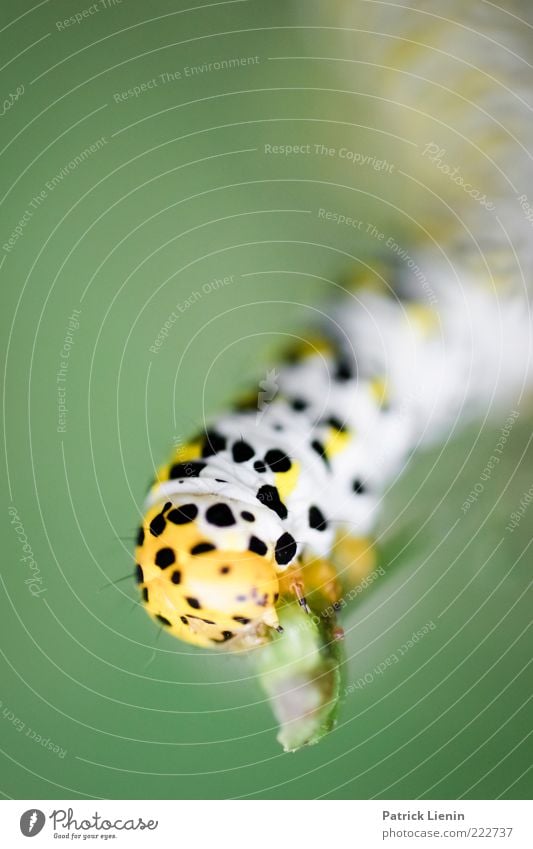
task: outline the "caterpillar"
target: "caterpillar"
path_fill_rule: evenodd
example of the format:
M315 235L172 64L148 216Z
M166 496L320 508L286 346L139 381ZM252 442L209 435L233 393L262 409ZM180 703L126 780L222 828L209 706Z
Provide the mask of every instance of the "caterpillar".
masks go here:
M467 13L456 2L449 5L460 21L439 17L436 2L423 3L424 21L416 10L395 3L364 3L364 11L341 1L327 20L343 26L348 43L364 47L364 33L388 34L372 41L376 66L382 69L376 112L393 131L408 109L418 158L405 166L432 190L421 199L421 216L427 216L424 242L413 234L405 249L379 251L363 262L341 297L323 307L324 319L282 357L271 392L253 393L177 449L159 472L148 494L135 550L136 577L146 611L170 634L196 647L247 651L283 638L283 609L294 604L300 617L317 616L330 642L343 635L335 620L344 589L365 579L375 566L372 539L386 489L404 467L412 452L454 432L457 426L498 405L517 402L531 384L529 300L531 239L524 204L512 192L531 176L531 159L524 146L531 134L521 79L522 32L511 15L478 3ZM447 143L436 144L427 130L428 119L444 114ZM487 51L495 32L501 39L500 50ZM420 82L428 78L450 82L427 88ZM392 102L402 104L402 112L383 109ZM450 212L450 202L461 208L461 216ZM461 163L453 171L446 161Z
M438 308L408 296L413 283L401 267L366 275L357 291L332 307L326 327L288 352L278 375L276 396L262 407L255 393L230 412L214 419L209 428L176 450L169 463L161 468L147 499L145 520L139 531L136 553L137 575L147 610L176 637L204 648L233 642L240 647L251 647L268 638L269 629L280 627L276 609L281 587L294 593L305 610L307 587L326 586L329 602L339 601L338 559L348 566L350 554L359 550L376 523L382 494L414 448L451 429L456 418L470 416L501 381L498 371L510 372L504 383L508 397L519 390L522 374L512 367L518 333L525 348L530 323L520 319L521 301L508 296L504 306L492 295L488 281L470 280L467 299L462 284L438 283L433 257L434 287L440 291ZM480 323L480 337L471 358L464 353L472 343L472 316ZM501 345L485 332L486 327L500 327ZM342 549L334 566L336 545ZM376 282L386 289L376 293Z

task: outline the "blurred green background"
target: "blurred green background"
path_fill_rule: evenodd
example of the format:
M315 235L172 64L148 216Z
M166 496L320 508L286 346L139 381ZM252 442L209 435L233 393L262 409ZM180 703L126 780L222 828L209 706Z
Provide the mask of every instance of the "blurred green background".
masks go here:
M380 534L381 560L387 572L346 616L347 690L338 728L317 746L290 756L276 744L274 722L245 659L194 650L157 631L138 603L137 590L130 575L133 539L147 484L169 450L239 391L265 377L271 350L307 325L336 283L374 252L367 225L401 239L404 218L416 217L417 196L398 175L314 152L314 144L394 159L400 146L368 125L368 98L340 91L330 63L275 58L333 55L339 47L335 30L300 31L286 3L232 2L212 4L117 2L45 2L35 6L11 1L3 5L0 37L4 46L2 173L1 323L5 342L4 564L1 591L2 668L1 683L2 794L13 798L373 798L525 798L530 795L531 601L525 595L530 576L531 518L527 512L513 533L504 530L531 481L531 416L521 407L500 463L467 514L460 509L491 456L507 414L414 461L388 495ZM372 673L429 622L435 626L381 675ZM325 221L318 210L329 209L362 221L361 229ZM311 145L311 154L266 153L264 145ZM154 354L154 342L173 310L180 315ZM352 89L365 89L359 71ZM61 399L67 409L58 430Z

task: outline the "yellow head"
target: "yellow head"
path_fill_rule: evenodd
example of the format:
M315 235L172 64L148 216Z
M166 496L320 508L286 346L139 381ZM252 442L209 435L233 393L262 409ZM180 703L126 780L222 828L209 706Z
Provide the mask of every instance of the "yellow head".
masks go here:
M248 638L250 644L260 642L266 626L275 627L279 625L275 607L279 594L278 578L271 548L261 540L237 530L221 527L208 531L200 524L198 504L192 501L178 506L170 502L153 507L147 514L140 529L136 547L137 577L145 606L149 613L172 634L180 639L201 647L215 647L238 637Z

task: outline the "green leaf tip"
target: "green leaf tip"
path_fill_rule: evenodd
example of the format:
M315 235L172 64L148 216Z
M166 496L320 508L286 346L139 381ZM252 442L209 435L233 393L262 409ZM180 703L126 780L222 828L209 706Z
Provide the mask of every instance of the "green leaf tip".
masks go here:
M318 616L312 609L308 615L294 598L283 598L278 609L279 618L283 629L283 633L274 633L271 641L257 652L254 659L262 687L269 697L272 709L280 726L277 738L285 751L293 752L307 745L315 744L335 726L341 687L341 669L343 657L341 642L335 635L336 624L334 618Z

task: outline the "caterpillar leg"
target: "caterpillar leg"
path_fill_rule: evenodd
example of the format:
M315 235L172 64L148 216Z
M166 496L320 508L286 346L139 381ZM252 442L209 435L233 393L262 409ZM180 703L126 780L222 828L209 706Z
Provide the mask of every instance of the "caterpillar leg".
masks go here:
M344 533L339 533L333 549L331 559L309 556L302 558L299 564L289 569L280 579L280 591L287 598L297 598L299 605L308 613L312 613L333 621L332 636L336 639L342 639L344 635L343 629L334 623L334 613L346 605L343 595L362 585L367 578L376 568L377 556L373 540L369 537L357 537Z
M334 612L340 609L339 601L341 597L342 589L335 566L330 560L319 558L310 558L303 567L305 586L313 608L323 616L331 619L333 621L331 635L335 640L343 640L345 631L335 621Z
M288 570L280 579L280 588L282 593L296 596L301 607L309 613L311 609L315 612L321 613L332 605L336 605L341 595L341 585L338 579L337 571L332 562L327 559L308 555L302 559L298 565Z

